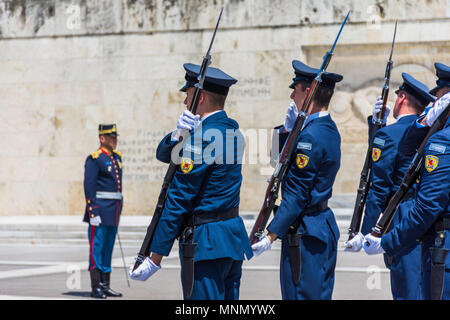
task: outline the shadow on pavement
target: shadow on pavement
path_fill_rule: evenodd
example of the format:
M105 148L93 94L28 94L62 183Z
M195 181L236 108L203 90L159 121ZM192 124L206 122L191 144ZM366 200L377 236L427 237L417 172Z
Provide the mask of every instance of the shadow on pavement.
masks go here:
M64 295L78 297L90 297L90 293L92 292L88 291L90 292L76 291L72 291L68 292L65 292L61 294Z

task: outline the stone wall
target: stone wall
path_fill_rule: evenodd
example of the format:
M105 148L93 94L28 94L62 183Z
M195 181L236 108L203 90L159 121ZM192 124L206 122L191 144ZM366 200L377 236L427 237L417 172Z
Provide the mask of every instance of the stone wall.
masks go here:
M155 149L162 136L175 128L177 116L184 110L184 95L177 90L184 84L183 62L200 63L209 43L220 8L224 5L224 13L212 52L212 65L222 69L240 81L231 89L226 108L229 115L237 120L248 139L248 145L261 147L247 149L241 193L241 209L250 211L259 210L266 186L265 180L273 173L267 163L267 154L264 142L271 138L270 128L283 122L290 99L289 84L293 75L291 59L298 59L318 68L324 54L330 47L347 12L351 10L349 22L345 27L328 70L344 74L344 79L338 86L330 108L342 136L342 164L334 188L335 196L355 193L367 145L367 137L365 119L381 89L395 21L399 21L391 84L390 105L394 102L394 91L401 81L401 72L409 72L430 87L435 84L434 61L450 64L450 0L375 0L371 1L343 0L213 0L0 0L0 145L3 151L0 163L0 215L81 215L84 209L82 180L84 161L87 155L98 147L97 123L116 122L120 131L119 148L123 153L124 171L124 214L152 214L166 168L155 159Z

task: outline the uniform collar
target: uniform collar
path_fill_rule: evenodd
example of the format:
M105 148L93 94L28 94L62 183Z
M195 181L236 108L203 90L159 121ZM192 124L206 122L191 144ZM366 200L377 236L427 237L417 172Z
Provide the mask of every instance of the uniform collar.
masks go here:
M403 119L409 117L417 117L417 115L415 114L404 114L399 116L398 116L396 120L397 120L398 123L401 119Z
M110 156L113 154L106 149L107 148L100 147L99 150L102 150L100 151L106 155Z
M223 110L218 110L208 115L201 119L202 125L204 125L204 123L208 123L209 122L218 120L224 118L228 117L227 116L226 112Z
M304 126L305 128L307 124L316 119L330 115L328 111L319 111L321 112L317 112L313 114L309 115L305 122Z

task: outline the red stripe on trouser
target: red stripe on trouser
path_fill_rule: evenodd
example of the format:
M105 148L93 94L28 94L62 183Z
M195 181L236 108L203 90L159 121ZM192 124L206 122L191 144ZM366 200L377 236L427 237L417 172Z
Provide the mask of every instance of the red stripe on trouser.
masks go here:
M91 269L94 269L96 267L95 262L93 255L94 238L95 232L95 226L91 226L91 230L90 253L90 257L92 265Z

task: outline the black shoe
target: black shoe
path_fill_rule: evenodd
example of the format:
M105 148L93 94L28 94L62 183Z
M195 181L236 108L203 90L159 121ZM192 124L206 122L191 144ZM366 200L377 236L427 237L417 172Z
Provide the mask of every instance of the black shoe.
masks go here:
M122 294L111 289L109 285L110 285L110 273L105 273L101 272L101 281L100 285L102 289L102 290L107 296L112 297L122 297Z
M96 287L93 287L90 296L94 298L105 299L107 298L107 296L106 294L100 286Z
M101 275L100 270L96 269L91 269L90 272L91 283L92 291L90 295L91 297L95 298L106 299L107 297L106 293L104 292L103 291L101 284Z

